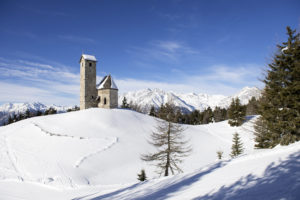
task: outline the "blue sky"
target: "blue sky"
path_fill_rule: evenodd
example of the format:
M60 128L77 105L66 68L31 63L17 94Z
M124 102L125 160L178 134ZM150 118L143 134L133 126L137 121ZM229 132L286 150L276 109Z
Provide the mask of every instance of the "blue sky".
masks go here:
M48 104L74 105L79 103L79 58L82 53L95 55L98 59L97 68L98 79L109 73L114 77L121 93L128 91L150 88L158 88L186 93L192 92L201 93L231 95L246 86L256 86L262 88L263 84L259 81L267 64L271 62L272 56L276 49L276 44L286 40L285 27L289 25L294 29L300 30L300 0L294 0L250 0L164 0L123 0L47 1L33 1L1 0L0 5L0 103L11 102L31 102L38 101Z

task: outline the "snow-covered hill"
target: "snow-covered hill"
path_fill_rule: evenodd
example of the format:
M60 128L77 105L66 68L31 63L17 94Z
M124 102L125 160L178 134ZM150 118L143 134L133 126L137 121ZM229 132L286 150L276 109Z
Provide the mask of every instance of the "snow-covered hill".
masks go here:
M0 106L0 126L5 122L8 120L9 115L11 116L15 114L17 115L23 113L25 113L28 109L31 113L35 113L38 111L44 112L46 110L50 108L50 107L55 109L59 113L66 112L70 107L61 106L53 105L45 105L41 103L37 102L33 103L10 103L4 104Z
M154 170L139 159L141 154L152 150L152 146L147 143L149 136L156 125L156 119L149 116L128 110L117 109L111 110L95 108L81 111L31 118L0 128L0 179L15 179L31 181L57 186L70 187L77 187L85 185L125 183L136 180L136 174L141 168L145 168L151 178L154 174ZM183 170L192 170L216 160L216 151L223 150L227 156L230 150L232 134L235 130L225 122L201 126L186 126L186 137L190 139L193 147L193 153L183 165ZM245 141L245 149L247 153L253 151L253 134L246 131L250 127L251 121L238 129ZM126 170L125 174L115 173Z
M95 108L86 110L31 118L14 123L0 128L0 199L34 199L155 199L211 199L252 199L282 199L298 199L294 196L299 194L300 157L300 144L297 143L287 147L280 147L270 150L254 150L253 122L256 118L251 118L240 127L230 127L226 121L222 122L196 126L184 125L184 135L188 138L193 149L190 156L180 165L185 173L172 177L156 179L155 168L140 160L140 154L155 151L147 141L156 124L155 118L129 110L117 109L110 110L106 109ZM245 153L238 158L231 160L229 154L231 150L233 132L238 132L244 144ZM137 174L143 167L146 171L147 175L151 180L140 184L136 179ZM221 149L224 153L224 160L219 162L215 153ZM267 194L273 194L267 197L262 191L261 187L266 189ZM281 189L281 182L285 187Z
M259 98L261 94L261 92L258 88L254 87L250 88L251 87L246 87L236 94L232 96L215 95L201 94L197 94L193 93L183 94L171 92L167 92L159 89L155 89L151 90L152 89L141 90L133 92L128 92L120 96L119 97L119 105L122 105L122 101L125 96L127 101L137 105L146 113L150 111L151 105L157 108L161 106L161 104L169 103L174 105L177 107L181 108L182 111L190 112L196 109L202 111L208 107L214 108L217 106L224 108L228 107L230 105L232 98L239 98L242 104L247 104L252 97Z

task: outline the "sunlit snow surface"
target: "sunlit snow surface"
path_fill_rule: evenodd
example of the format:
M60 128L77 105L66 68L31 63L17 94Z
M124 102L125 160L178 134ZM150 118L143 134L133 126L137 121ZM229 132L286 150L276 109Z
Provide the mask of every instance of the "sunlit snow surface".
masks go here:
M299 160L300 142L286 147L280 147L270 150L254 150L253 122L255 117L251 118L242 126L238 128L230 127L226 121L212 124L195 126L184 126L186 138L190 140L193 150L190 156L185 159L181 166L185 173L171 177L157 179L155 168L140 160L140 154L155 151L147 141L156 124L156 119L130 110L115 109L111 110L103 109L88 109L88 110L31 118L0 128L0 199L143 199L230 199L240 197L235 199L246 199L248 192L259 197L262 187L269 191L270 200L279 197L288 197L285 199L294 199L295 195L299 195L295 189L299 189L300 165ZM245 154L231 161L229 155L232 142L232 134L236 131L240 133L245 150ZM144 183L137 183L137 174L143 167L150 180ZM225 152L223 162L216 161L216 153L219 149ZM276 190L276 194L269 187L279 187L279 181L291 186ZM290 197L284 196L288 192Z

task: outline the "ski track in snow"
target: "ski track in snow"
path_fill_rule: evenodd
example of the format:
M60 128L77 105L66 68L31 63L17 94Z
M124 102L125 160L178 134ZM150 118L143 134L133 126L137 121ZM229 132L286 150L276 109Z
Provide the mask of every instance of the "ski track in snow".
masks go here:
M4 140L6 148L6 152L8 156L10 161L11 161L12 165L14 168L14 169L18 175L18 179L21 179L19 180L24 181L25 176L25 172L22 172L22 171L18 165L17 157L15 155L12 150L12 149L9 144L7 136L6 138L5 136Z
M75 139L93 139L91 138L85 137L81 137L73 136L62 134L50 132L46 130L36 123L31 123L38 128L44 133L47 135L51 136L64 137Z
M87 159L92 156L101 152L105 151L110 148L116 143L118 142L118 138L116 137L109 137L111 138L106 137L105 140L112 140L108 145L103 148L99 149L96 151L88 154L82 157L76 162L74 166L75 168L79 168L80 165ZM46 130L36 123L32 123L35 127L39 128L41 131L47 135L52 136L61 137L65 137L74 139L78 139L82 140L83 139L87 140L91 139L93 140L97 140L98 138L80 137L72 136L64 134L61 134L50 132ZM100 139L103 140L103 138Z
M90 157L99 153L105 151L110 148L115 144L118 142L118 138L116 137L112 137L113 139L113 141L105 147L97 150L98 151L96 151L92 153L90 153L84 156L77 161L74 167L76 168L80 168L79 167L84 161ZM108 138L104 138L107 140L108 140Z

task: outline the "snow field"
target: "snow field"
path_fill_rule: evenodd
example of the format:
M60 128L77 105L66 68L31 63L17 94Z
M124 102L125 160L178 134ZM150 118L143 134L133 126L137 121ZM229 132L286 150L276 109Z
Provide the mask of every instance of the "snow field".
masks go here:
M246 197L237 195L236 191L249 189L263 181L268 181L268 172L273 178L276 167L288 161L290 157L296 154L296 159L292 163L293 168L287 172L278 170L283 173L299 174L292 180L280 179L299 188L300 178L299 156L300 147L299 143L294 144L287 147L280 147L270 150L254 150L253 123L256 117L249 117L248 121L238 128L229 126L227 121L205 125L192 126L184 125L186 138L193 149L189 157L180 165L185 173L165 178L153 179L158 178L154 167L140 160L140 154L156 151L147 141L157 122L155 118L125 109L115 109L111 110L96 108L86 110L47 116L35 117L6 126L0 128L0 199L136 199L200 199L204 196L213 199L227 199L220 197L219 190L226 190L230 198ZM229 155L231 150L232 136L235 131L239 133L244 146L244 155L232 160ZM143 183L137 183L137 175L143 167L150 180ZM218 161L216 151L223 150L223 161ZM287 190L281 190L281 194L286 194ZM278 178L273 182L278 186ZM290 193L296 192L292 187ZM260 190L256 187L254 192Z

